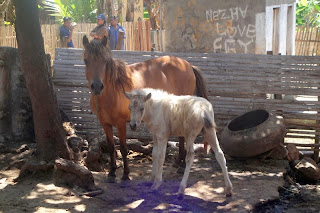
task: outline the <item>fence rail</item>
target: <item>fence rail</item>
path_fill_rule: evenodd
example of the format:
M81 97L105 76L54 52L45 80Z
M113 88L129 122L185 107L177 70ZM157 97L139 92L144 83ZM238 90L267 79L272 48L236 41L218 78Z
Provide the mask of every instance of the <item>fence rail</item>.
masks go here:
M210 101L213 105L219 134L225 128L228 122L237 116L254 109L264 109L284 117L288 132L286 136L286 141L297 138L301 140L308 139L304 143L310 146L318 141L320 126L320 102L318 102L320 69L318 65L320 57L302 56L245 55L241 54L211 54L189 53L170 53L172 55L185 59L202 70L207 81ZM96 132L95 117L91 112L89 101L90 95L84 73L84 64L81 59L82 49L57 49L54 64L54 82L57 89L58 100L60 105L72 119L79 131L88 134ZM118 59L122 59L130 64L149 59L162 56L168 53L123 51L113 51L113 56ZM131 132L128 127L128 137L145 138L151 137L145 129L140 132ZM280 94L285 97L281 100L268 98L272 94ZM316 151L320 149L316 147Z
M124 41L125 43L125 49L131 51L151 51L150 32L150 24L149 20L143 20L135 23L133 22L123 22L122 24L126 31L127 37ZM44 41L45 52L51 55L51 58L54 59L55 55L55 49L61 47L60 41L59 32L61 25L55 24L41 24L41 30ZM97 25L94 23L79 23L74 30L72 39L74 44L75 48L83 48L82 39L85 34L89 37L90 31ZM17 44L15 30L13 26L0 26L0 46L8 46L17 48Z

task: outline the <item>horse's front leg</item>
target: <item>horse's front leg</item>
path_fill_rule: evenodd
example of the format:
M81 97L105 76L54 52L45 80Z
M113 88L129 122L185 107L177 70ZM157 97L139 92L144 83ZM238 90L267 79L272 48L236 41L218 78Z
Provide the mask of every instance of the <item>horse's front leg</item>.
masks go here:
M163 136L161 137L157 137L157 142L156 147L157 145L156 159L152 159L156 162L152 165L156 167L155 168L154 173L155 171L155 176L153 185L151 186L151 190L157 190L160 186L162 184L163 166L165 159L168 137L163 137Z
M113 138L113 133L112 126L107 124L104 124L103 127L104 130L107 138L108 145L110 149L110 170L108 174L107 182L112 183L116 182L115 181L116 173L115 175L116 167L116 159L115 150L115 146Z
M123 174L122 181L125 181L130 180L129 175L130 171L128 163L127 154L128 156L128 150L126 140L126 122L122 122L115 128L117 128L120 142L120 149L123 159L124 166L124 170Z

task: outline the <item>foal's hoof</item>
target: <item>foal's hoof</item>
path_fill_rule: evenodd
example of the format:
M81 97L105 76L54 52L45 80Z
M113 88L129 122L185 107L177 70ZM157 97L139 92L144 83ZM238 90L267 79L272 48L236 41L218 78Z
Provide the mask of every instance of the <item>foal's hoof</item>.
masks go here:
M232 188L226 188L226 197L231 197L232 195Z
M182 200L184 198L184 194L178 194L178 200Z
M108 176L106 180L107 183L115 183L115 181L116 177L114 176Z

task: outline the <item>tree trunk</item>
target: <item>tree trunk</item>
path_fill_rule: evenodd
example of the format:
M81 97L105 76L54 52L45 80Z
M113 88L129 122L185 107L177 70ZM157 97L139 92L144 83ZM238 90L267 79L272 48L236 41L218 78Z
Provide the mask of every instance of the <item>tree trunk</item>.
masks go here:
M53 160L58 156L62 157L66 159L70 159L71 154L68 146L66 142L66 136L62 124L61 116L58 107L55 93L53 88L53 84L49 74L50 70L49 62L45 54L44 47L44 43L40 27L37 0L14 0L16 15L16 25L15 23L19 55L22 70L24 74L32 105L34 122L35 134L37 146L37 153L39 158L48 161Z
M146 5L149 15L150 22L151 24L151 28L154 30L158 29L158 26L156 24L155 16L153 12L152 11L152 4L151 0L145 0Z
M127 3L126 17L126 21L129 22L133 22L134 18L134 1L132 0L128 0Z
M111 21L110 20L110 18L113 14L112 13L112 0L105 0L105 7L107 18L107 22Z

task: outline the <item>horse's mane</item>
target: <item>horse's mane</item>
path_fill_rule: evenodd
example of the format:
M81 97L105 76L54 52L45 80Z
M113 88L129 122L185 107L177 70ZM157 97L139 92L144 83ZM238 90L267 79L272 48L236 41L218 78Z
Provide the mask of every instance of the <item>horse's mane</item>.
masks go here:
M106 72L107 78L109 84L112 85L119 91L118 89L122 88L122 91L120 92L124 92L126 87L131 90L133 86L132 84L132 80L127 76L126 71L127 67L125 63L121 60L113 60L112 58L112 65L110 65L109 72Z
M105 60L107 69L105 73L105 79L107 84L106 87L111 87L120 92L119 89L122 89L121 92L124 91L125 87L126 87L131 90L133 86L130 77L127 76L126 71L127 67L124 61L118 60L112 58L112 53L110 49L102 44L100 41L101 40L93 39L85 48L84 56L85 55L93 57L101 57Z

